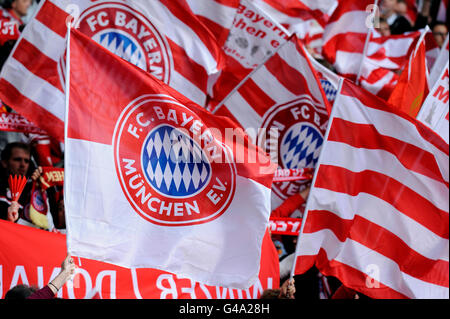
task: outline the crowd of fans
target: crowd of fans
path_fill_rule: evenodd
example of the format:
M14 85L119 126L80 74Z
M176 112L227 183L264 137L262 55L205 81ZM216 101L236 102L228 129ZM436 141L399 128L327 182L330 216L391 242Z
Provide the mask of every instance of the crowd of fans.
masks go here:
M44 166L63 167L63 145L56 142L47 136L14 132L0 131L0 150L1 154L0 177L0 219L56 232L65 233L65 224L63 190L61 186L53 186L44 191L40 189L40 177ZM297 298L306 299L329 298L367 298L364 296L343 286L336 278L323 276L314 268L302 276L295 276L295 280L288 280L294 259L296 240L294 236L271 235L279 254L280 268L280 289L266 290L261 297L266 299L275 298ZM384 36L399 34L430 26L437 44L441 47L448 32L448 21L437 21L436 16L440 1L430 0L418 0L421 9L413 26L405 16L408 9L406 0L382 0L380 4L380 23L375 27ZM21 285L14 288L5 295L7 299L36 298L52 298L74 271L73 261L69 255L63 262L61 274L41 290ZM0 0L2 7L1 16L13 18L21 31L24 27L27 19L35 8L39 0ZM288 217L306 201L310 188L306 188L303 192L290 198L283 204L272 212L272 216ZM12 201L7 177L12 174L24 175L29 179L18 202ZM10 40L0 47L0 68L4 63L16 41ZM40 211L37 218L33 208L33 192L38 194L37 198L44 204L45 209ZM15 112L9 106L2 104L2 112Z

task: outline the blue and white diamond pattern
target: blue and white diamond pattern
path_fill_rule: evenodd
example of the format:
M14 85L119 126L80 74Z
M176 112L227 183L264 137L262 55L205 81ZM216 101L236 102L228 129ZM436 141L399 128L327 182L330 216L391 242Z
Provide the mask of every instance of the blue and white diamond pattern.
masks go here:
M145 143L142 158L142 163L147 179L152 186L165 195L180 197L191 196L198 192L208 183L211 172L211 166L203 151L191 138L169 125L161 125L151 131Z
M302 122L291 126L283 138L280 149L281 153L281 157L284 167L291 169L310 167L313 168L317 163L320 152L321 146L323 142L323 138L320 132L312 125L306 122Z
M112 30L108 30L108 31L97 34L92 38L105 48L120 57L146 71L146 62L145 55L143 51L135 41L129 36L121 32Z
M337 90L328 80L324 79L320 79L321 85L325 93L326 97L328 100L329 101L334 101L336 97L337 93Z

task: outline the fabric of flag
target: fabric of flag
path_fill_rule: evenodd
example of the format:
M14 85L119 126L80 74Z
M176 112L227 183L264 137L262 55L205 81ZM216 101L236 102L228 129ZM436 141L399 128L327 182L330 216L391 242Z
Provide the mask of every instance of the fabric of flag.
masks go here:
M226 56L225 66L213 87L208 106L209 110L214 111L227 95L253 70L261 64L277 50L289 38L289 34L286 29L252 1L248 0L241 0L237 9L235 17L227 39L222 49Z
M214 116L167 85L109 52L75 29L71 32L70 57L70 97L68 109L67 134L65 142L65 208L67 221L68 251L73 255L107 262L130 268L155 268L182 275L204 284L245 289L254 284L258 277L262 241L269 220L271 184L276 167L262 150L248 142L247 138L233 122L225 118ZM236 161L232 149L239 149L254 161ZM238 146L224 134L230 128L243 143Z
M328 111L330 107L320 83L317 73L311 64L300 40L294 34L272 57L259 67L226 98L216 114L226 116L242 126L257 145L270 154L273 162L278 163L280 169L290 169L313 168L316 164L328 121ZM298 193L310 182L304 181L282 182L273 184L272 209L276 208L287 198Z
M302 40L306 47L312 50L315 56L321 57L322 38L325 26L338 4L338 0L305 0L299 1L291 0L287 1L265 0L254 0L258 5L268 13L277 21L283 25L289 32L294 33Z
M362 62L361 74L359 79L361 87L378 96L386 100L389 98L398 81L399 77L397 73L403 70L421 35L420 31L406 33L401 35L381 36L375 31L373 31L369 40L367 51Z
M449 144L449 63L447 59L446 65L442 70L439 78L425 100L417 116L417 119L429 127L440 136L441 136L446 143Z
M361 1L340 1L330 18L324 29L322 54L326 60L334 66L338 74L350 79L355 80L359 70L363 55L365 43L369 28L368 20L371 14L366 10L369 6L374 4L374 0L363 0Z
M309 196L297 247L294 274L302 274L314 265L326 276L335 276L346 286L372 298L449 298L449 150L444 141L420 122L390 107L381 99L345 80L334 104L329 126L320 157Z
M422 104L429 92L428 81L428 71L426 59L426 53L425 38L423 34L421 39L420 39L409 59L408 64L401 73L397 84L393 90L388 100L389 104L415 118L420 110Z
M222 53L212 34L185 6L184 1L138 1L134 0L118 1L83 1L76 4L68 0L49 0L41 2L40 7L25 29L21 38L3 67L0 77L0 97L5 103L62 142L63 137L64 105L64 63L61 59L65 51L66 22L71 20L67 12L73 13L77 18L74 23L79 30L122 58L150 73L200 105L204 105L211 79L222 68L223 60Z
M191 10L204 25L212 32L216 39L219 46L223 46L228 37L240 0L186 0Z

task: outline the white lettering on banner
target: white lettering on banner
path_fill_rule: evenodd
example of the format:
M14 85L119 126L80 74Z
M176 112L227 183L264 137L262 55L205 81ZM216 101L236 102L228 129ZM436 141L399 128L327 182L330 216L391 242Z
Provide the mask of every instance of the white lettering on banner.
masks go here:
M112 299L116 299L116 271L108 270L102 270L97 276L95 282L95 288L99 293L101 298L103 298L102 293L101 295L102 289L103 281L105 277L109 277L110 279L110 294L109 298Z
M270 219L269 222L269 226L272 233L277 234L289 234L294 235L298 234L301 225L301 221L283 220L276 220Z
M14 287L20 283L18 282L20 282L26 285L29 285L29 282L26 274L25 267L22 265L17 265L15 268L12 280L11 279L11 284L9 288L10 289Z

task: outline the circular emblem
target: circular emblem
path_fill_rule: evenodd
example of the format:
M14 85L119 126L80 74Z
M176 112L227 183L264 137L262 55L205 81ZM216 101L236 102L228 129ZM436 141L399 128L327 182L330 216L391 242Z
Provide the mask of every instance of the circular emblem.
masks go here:
M90 7L83 12L78 20L76 28L113 53L144 70L150 73L163 82L169 83L171 66L171 55L164 38L147 18L135 10L124 4L112 2L103 3Z
M113 142L115 158L115 166L123 192L135 211L146 220L159 225L182 226L204 223L219 217L226 211L234 195L236 170L231 151L217 139L196 114L172 98L159 95L146 95L135 100L124 109L116 125Z
M310 97L305 95L287 103L273 106L264 116L261 132L258 137L257 144L268 153L273 161L278 163L280 169L290 169L314 168L318 160L328 119L327 111L318 106L312 101ZM279 182L273 183L272 189L275 194L281 198L285 199L300 192L310 181L293 181L291 182Z

